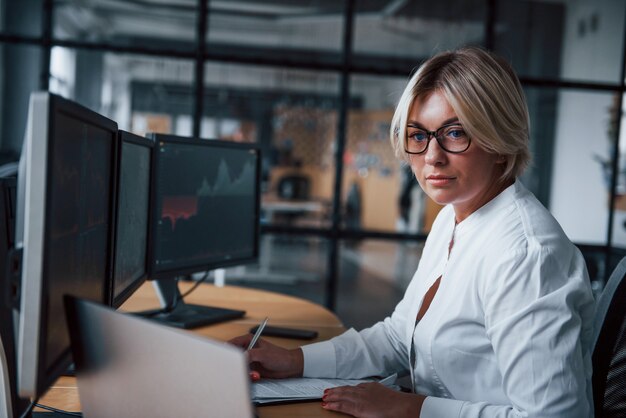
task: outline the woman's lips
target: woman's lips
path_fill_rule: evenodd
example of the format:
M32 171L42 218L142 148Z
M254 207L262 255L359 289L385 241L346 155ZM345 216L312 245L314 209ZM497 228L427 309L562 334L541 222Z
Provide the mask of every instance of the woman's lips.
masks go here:
M452 176L433 175L429 175L426 179L428 183L434 186L444 186L449 184L456 179Z

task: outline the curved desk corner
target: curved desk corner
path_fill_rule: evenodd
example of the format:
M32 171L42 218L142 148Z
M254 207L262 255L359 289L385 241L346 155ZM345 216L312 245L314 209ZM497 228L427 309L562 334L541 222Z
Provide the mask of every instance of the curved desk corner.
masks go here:
M265 317L269 317L270 325L317 330L319 334L317 339L308 341L269 337L263 337L275 344L288 348L294 348L306 344L331 338L342 333L345 329L342 323L331 311L320 305L300 298L266 291L233 286L216 287L210 284L202 284L184 300L189 303L234 309L245 310L247 314L243 318L195 329L191 332L222 341L226 341L236 336L248 333L250 328L260 323ZM323 410L318 402L257 407L257 413L260 418L288 418L295 417L312 418L341 416L339 414ZM61 377L39 402L43 404L70 411L81 411L75 377ZM158 308L158 300L150 282L146 282L119 310L132 312ZM178 285L183 293L194 284L182 282Z

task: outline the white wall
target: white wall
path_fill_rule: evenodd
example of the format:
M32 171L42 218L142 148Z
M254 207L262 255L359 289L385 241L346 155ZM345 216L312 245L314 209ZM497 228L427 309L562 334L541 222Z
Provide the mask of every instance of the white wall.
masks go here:
M126 130L130 130L131 106L131 99L130 82L132 78L130 65L128 63L129 56L123 55L117 55L108 53L104 55L103 71L102 94L102 113L117 122L120 129Z
M610 146L607 130L612 97L610 93L591 93L568 89L560 92L554 160L550 209L571 239L576 242L602 244L606 241L608 215L607 190L603 182L600 164L593 159L594 153L608 159ZM586 81L619 82L622 53L623 20L626 3L621 0L574 0L566 3L566 17L561 77ZM594 13L597 17L597 30L589 30ZM586 30L584 36L579 33L580 26L585 24Z
M49 88L51 92L55 93L67 98L73 99L76 76L76 50L62 47L54 46L51 51L50 64L50 70L51 78Z
M609 144L606 135L605 112L610 103L610 96L605 93L585 93L573 91L564 91L559 94L559 115L556 128L557 132L550 204L550 209L570 238L575 242L600 244L606 241L606 227L608 218L607 199L607 191L604 186L600 164L592 159L595 152L606 157Z

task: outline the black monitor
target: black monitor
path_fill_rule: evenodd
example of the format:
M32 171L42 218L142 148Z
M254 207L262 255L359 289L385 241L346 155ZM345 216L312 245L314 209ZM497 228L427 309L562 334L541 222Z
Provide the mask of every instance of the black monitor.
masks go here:
M16 355L15 351L17 330L15 322L14 311L19 305L18 289L19 277L12 274L11 264L14 242L16 177L11 174L9 178L0 174L0 417L16 418L21 416L28 406L29 402L17 396L16 376ZM0 167L0 172L4 171L7 165Z
M71 364L70 343L64 311L63 298L65 294L105 303L109 301L107 291L112 269L110 249L112 248L117 128L116 123L80 105L46 92L31 94L27 126L18 175L18 194L16 228L16 247L22 250L17 377L19 395L37 399Z
M155 173L153 177L153 205L154 213L151 255L151 277L158 280L161 303L168 313L160 315L160 320L175 326L189 328L243 316L245 312L182 304L175 279L183 275L252 262L258 259L260 151L254 145L215 140L202 140L155 134Z
M118 164L116 226L114 260L114 269L111 290L111 296L112 306L117 307L121 306L147 278L148 264L147 250L149 238L150 204L150 186L154 141L131 133L119 130L119 160Z

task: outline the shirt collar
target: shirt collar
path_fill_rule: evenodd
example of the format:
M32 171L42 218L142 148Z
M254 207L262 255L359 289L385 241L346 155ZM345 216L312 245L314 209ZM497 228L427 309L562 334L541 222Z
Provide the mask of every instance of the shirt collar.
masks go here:
M458 238L468 233L484 222L485 220L489 219L505 207L512 203L515 199L516 194L517 194L525 189L522 183L516 179L514 183L505 189L491 200L471 214L464 220L456 226L455 237Z

